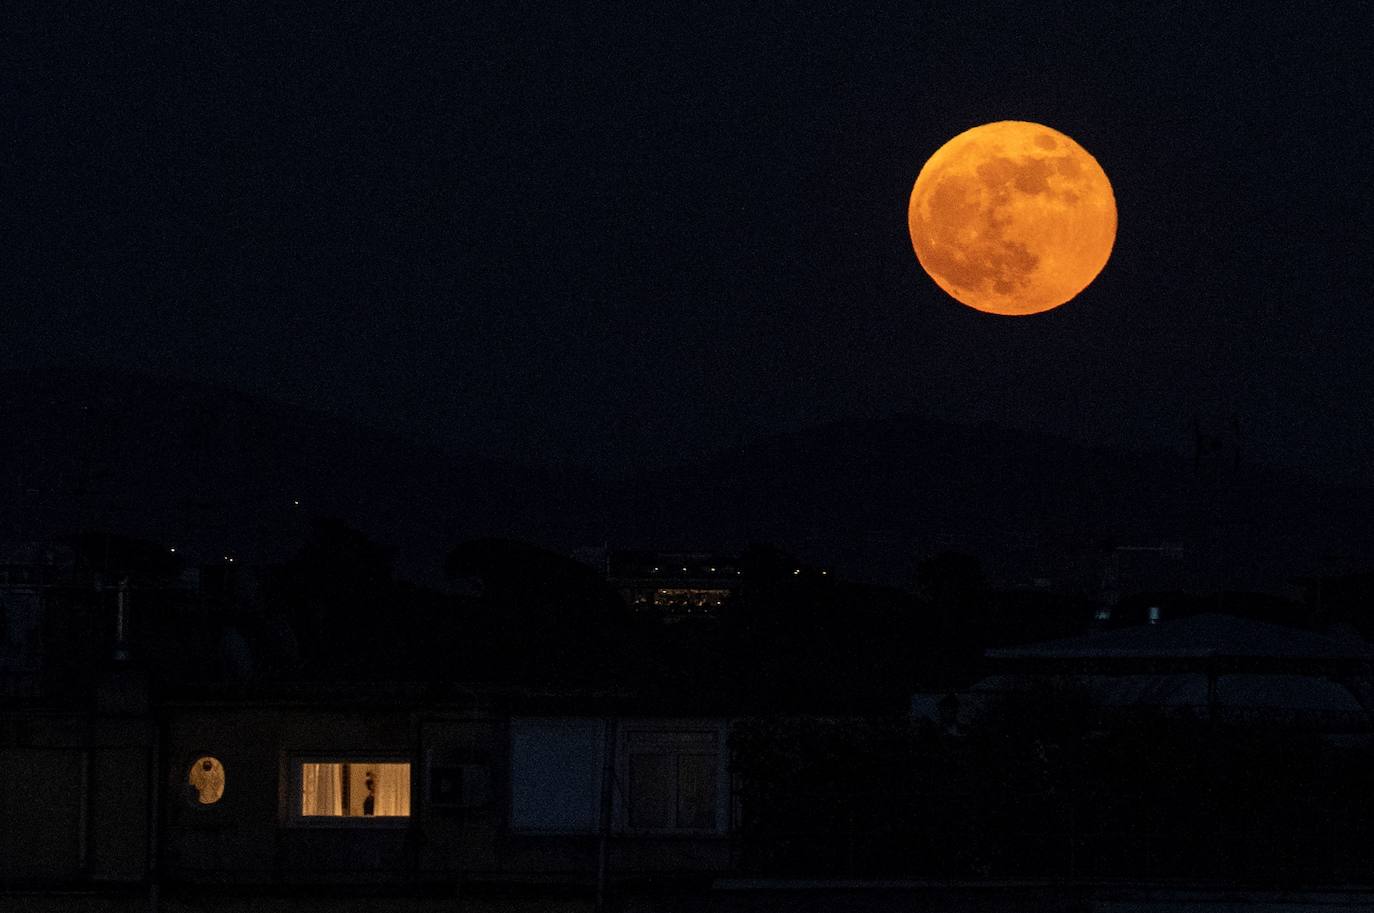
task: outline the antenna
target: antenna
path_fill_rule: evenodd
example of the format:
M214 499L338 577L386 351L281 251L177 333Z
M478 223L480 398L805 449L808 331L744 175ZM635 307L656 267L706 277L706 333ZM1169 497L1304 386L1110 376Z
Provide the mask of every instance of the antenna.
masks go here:
M130 658L130 652L128 642L128 612L129 580L126 576L121 578L117 588L116 631L113 659L118 663L128 662Z

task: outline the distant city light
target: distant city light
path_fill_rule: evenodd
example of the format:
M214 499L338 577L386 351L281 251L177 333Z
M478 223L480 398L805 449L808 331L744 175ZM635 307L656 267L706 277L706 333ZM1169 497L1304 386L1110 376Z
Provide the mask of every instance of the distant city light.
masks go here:
M169 549L170 553L174 553L176 552L176 548L174 547L172 547Z

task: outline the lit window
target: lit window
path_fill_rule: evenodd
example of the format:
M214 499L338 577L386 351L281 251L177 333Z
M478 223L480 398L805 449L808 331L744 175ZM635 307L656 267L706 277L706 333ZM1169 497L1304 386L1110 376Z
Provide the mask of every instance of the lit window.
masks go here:
M411 811L411 764L402 762L350 759L349 760L301 761L296 764L299 793L298 814L302 819L394 819L410 817Z
M193 791L194 801L201 805L211 805L221 800L225 787L225 773L221 762L214 757L204 756L196 759L189 768L187 781Z
M721 734L715 730L689 731L629 730L625 737L627 783L626 822L631 830L672 831L720 831L723 819L720 783L722 773Z

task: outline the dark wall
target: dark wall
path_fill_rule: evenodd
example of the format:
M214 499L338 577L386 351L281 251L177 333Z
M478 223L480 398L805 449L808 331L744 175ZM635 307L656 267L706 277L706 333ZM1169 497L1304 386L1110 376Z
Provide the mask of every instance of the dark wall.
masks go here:
M0 879L7 882L140 881L147 872L152 730L145 720L94 719L79 714L15 714L5 715L0 734Z

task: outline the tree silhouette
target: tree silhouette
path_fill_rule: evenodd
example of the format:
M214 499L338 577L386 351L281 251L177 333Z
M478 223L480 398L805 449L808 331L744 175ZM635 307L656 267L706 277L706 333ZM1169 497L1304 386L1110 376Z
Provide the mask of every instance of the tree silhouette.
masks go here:
M390 552L338 518L316 518L305 544L296 555L267 574L263 587L264 600L269 610L284 613L297 637L306 671L343 677L405 668L406 617L398 616Z
M916 578L916 596L923 618L928 643L937 646L926 658L941 680L953 683L964 679L973 669L984 645L987 616L986 588L979 559L971 555L955 552L941 552L920 562Z
M469 578L481 584L480 600L471 606L470 628L487 646L484 674L499 679L584 685L612 682L624 675L624 642L630 616L620 598L597 571L570 558L524 542L487 537L462 543L450 551L444 568L450 579Z

